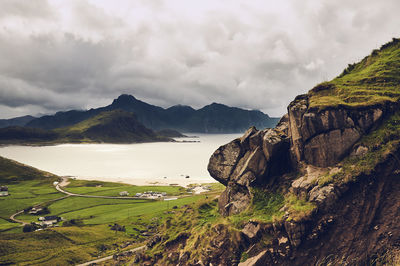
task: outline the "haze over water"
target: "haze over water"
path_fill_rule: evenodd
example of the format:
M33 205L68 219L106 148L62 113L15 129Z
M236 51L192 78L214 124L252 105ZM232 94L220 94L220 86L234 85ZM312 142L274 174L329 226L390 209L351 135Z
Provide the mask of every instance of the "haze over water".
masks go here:
M201 142L191 143L154 143L132 144L67 144L52 146L33 147L27 146L8 146L0 148L0 155L43 170L62 176L73 176L79 179L88 179L119 182L141 185L154 183L161 184L176 184L185 185L191 183L199 183L216 182L210 176L207 170L208 161L212 153L220 146L229 142L242 134L192 134L200 138L184 138L178 140L196 140Z

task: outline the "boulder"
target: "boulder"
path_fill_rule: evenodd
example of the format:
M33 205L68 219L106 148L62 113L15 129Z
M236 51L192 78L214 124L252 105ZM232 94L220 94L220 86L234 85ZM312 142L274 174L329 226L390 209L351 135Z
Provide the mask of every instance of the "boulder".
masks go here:
M242 137L234 140L229 143L218 148L210 158L208 166L208 170L211 176L218 181L227 186L227 187L219 199L219 204L220 212L224 215L242 212L250 203L252 197L250 188L264 185L273 180L273 177L289 171L291 167L288 167L290 155L289 150L290 144L289 140L285 134L287 131L287 120L282 120L279 125L280 130L274 129L268 129L259 131L253 127L249 128Z
M317 207L328 207L334 204L338 198L340 193L339 190L335 189L335 187L332 183L328 185L323 187L315 186L309 193L309 201L314 202L319 206Z
M250 192L247 187L234 184L229 184L223 192L218 199L218 205L220 213L224 216L226 216L239 213L246 209L251 202L251 198Z
M229 143L218 148L212 155L209 161L208 170L211 176L222 184L227 185L230 179L230 176L240 158L242 154L241 147L241 142L238 138Z
M259 223L255 222L250 222L245 225L241 232L250 242L252 242L257 239L260 235L261 231L261 227Z

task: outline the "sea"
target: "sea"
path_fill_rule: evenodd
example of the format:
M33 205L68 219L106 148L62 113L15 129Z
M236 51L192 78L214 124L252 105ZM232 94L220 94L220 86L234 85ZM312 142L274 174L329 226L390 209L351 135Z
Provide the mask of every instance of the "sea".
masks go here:
M65 144L50 146L8 146L0 147L0 156L8 158L60 176L66 176L79 179L119 182L137 185L182 185L217 182L208 174L207 167L210 156L219 147L242 135L243 134L194 134L188 132L189 138L177 138L177 142L166 142L131 144Z

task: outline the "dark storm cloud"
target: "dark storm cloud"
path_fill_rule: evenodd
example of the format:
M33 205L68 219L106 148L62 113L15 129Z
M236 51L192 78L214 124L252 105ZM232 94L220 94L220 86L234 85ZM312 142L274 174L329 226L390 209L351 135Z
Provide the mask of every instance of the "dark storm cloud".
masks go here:
M347 64L359 60L373 49L399 35L400 23L397 15L400 5L399 1L343 1L289 0L278 4L274 1L205 1L199 2L179 1L158 1L120 1L117 8L114 1L5 1L0 12L0 49L2 56L0 63L0 111L3 117L78 108L94 107L108 104L121 93L130 93L143 100L166 107L175 104L186 104L198 107L214 102L254 109L260 109L274 115L282 115L287 105L297 94L305 92L318 83L338 75Z

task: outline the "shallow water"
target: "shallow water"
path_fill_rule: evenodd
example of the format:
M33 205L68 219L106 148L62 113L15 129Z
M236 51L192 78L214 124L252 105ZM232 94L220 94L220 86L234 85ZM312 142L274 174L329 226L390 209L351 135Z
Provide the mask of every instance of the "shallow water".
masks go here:
M183 185L190 183L199 183L214 182L207 171L208 160L213 152L220 146L229 142L242 134L194 134L200 138L181 139L177 140L196 140L200 143L154 143L132 144L65 144L53 146L34 147L24 146L9 146L0 148L0 155L61 176L72 176L82 179L88 179L129 183L138 185L151 184L171 184L176 183Z

